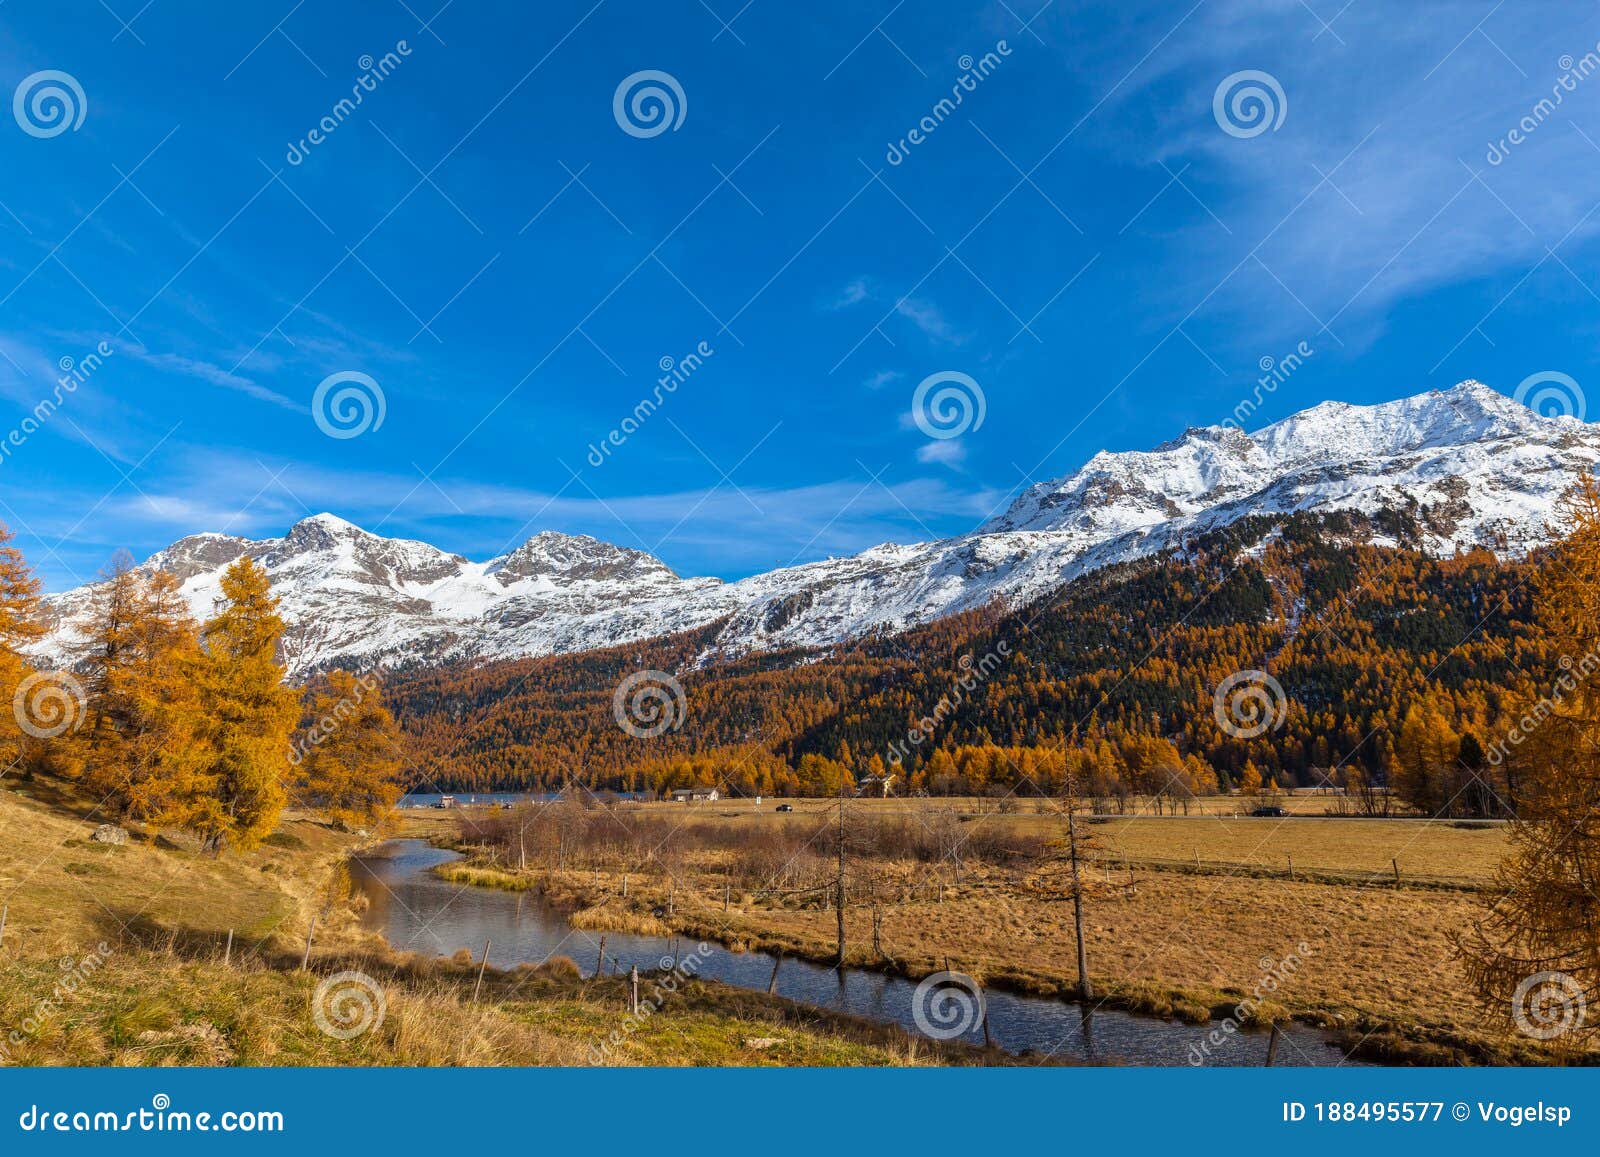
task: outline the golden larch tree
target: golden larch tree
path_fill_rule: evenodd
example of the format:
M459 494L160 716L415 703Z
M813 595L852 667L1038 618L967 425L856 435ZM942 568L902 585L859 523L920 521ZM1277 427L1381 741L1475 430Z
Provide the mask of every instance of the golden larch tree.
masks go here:
M0 710L0 768L9 768L22 759L32 745L11 707L21 684L33 671L20 650L44 632L39 595L40 584L18 548L12 545L13 534L0 524L0 695L5 709Z
M89 633L94 646L87 662L89 723L78 733L68 766L113 810L128 818L154 823L184 825L195 809L193 796L203 788L197 781L206 760L202 707L198 684L201 655L196 624L172 574L136 570L126 558L118 558L94 593Z
M1575 1045L1594 1038L1600 1028L1600 684L1600 494L1600 485L1586 472L1558 507L1567 535L1551 552L1539 574L1535 596L1538 621L1559 667L1552 684L1507 721L1503 748L1514 751L1522 776L1510 835L1511 849L1499 872L1500 895L1484 918L1459 941L1469 976L1485 1005L1532 1036Z
M359 676L337 669L309 691L306 708L308 723L296 740L290 760L297 766L296 799L327 814L334 823L347 829L370 824L391 811L401 792L398 776L403 763L399 728L383 700L382 685L374 674Z
M284 625L265 570L247 555L230 566L224 574L216 613L202 631L206 654L200 681L208 744L205 791L194 795L194 812L188 820L210 850L250 849L272 832L286 802L291 738L300 716L299 696L286 685L277 652Z

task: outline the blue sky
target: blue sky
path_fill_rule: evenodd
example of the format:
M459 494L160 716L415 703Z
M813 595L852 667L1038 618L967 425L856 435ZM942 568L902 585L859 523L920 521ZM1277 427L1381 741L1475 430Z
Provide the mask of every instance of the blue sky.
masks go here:
M1253 428L1328 397L1369 403L1477 377L1506 392L1542 370L1592 381L1600 283L1600 74L1573 79L1600 39L1600 11L1578 4L1380 4L1370 0L1140 4L687 2L428 0L204 4L179 0L12 0L0 9L0 77L9 93L44 69L68 73L83 93L82 124L62 132L26 103L0 126L0 428L0 514L54 590L92 577L118 547L142 555L200 529L267 537L324 508L384 534L413 536L482 559L548 528L652 550L681 573L737 576L797 561L972 529L1024 484L1066 474L1099 449L1139 448L1227 417L1254 389L1264 359L1313 350L1246 423ZM983 394L984 422L956 438L930 438L911 417L916 385L934 373L966 374ZM1281 124L1254 135L1225 132L1212 103L1223 78L1248 69L1269 74L1282 92ZM328 437L312 410L319 382L353 372L377 383L384 421L352 438ZM676 129L625 131L613 108L619 83L645 69L670 75L684 96ZM661 364L702 346L712 352L609 454L590 453L656 390ZM78 363L103 343L113 352L36 428L22 428L69 358ZM352 110L335 105L386 55L392 60ZM1525 116L1534 128L1489 156ZM937 109L967 75L959 106Z

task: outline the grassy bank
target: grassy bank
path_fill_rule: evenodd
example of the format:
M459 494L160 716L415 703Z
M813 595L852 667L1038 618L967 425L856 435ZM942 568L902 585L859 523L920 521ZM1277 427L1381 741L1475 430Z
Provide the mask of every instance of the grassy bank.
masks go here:
M896 1028L805 1009L783 1000L691 979L663 989L645 977L646 1015L631 1019L623 980L584 981L570 959L483 974L467 952L446 960L397 953L359 926L359 903L347 885L342 865L361 839L291 814L268 844L247 854L202 855L179 833L131 829L122 846L89 839L101 816L67 785L38 780L0 794L0 898L7 915L0 955L0 1062L27 1065L541 1065L545 1064L870 1065L1010 1063L1006 1057L961 1045L929 1045ZM327 1031L364 1023L368 1027L346 1039ZM315 938L306 968L300 966L314 920ZM347 971L362 974L361 983L338 978Z

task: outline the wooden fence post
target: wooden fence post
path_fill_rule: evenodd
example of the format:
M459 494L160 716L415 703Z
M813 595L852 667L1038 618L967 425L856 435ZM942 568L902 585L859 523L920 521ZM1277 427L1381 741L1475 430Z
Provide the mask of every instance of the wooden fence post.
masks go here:
M4 938L4 934L8 916L8 903L0 907L0 947L3 947Z
M630 968L631 1014L637 1015L639 1008L639 977L638 968L636 964Z
M779 971L783 957L780 951L775 958L773 968L767 989L768 995L775 994Z
M1396 887L1400 885L1401 880L1396 857L1391 860Z
M316 919L313 915L308 932L307 939L302 959L301 970L303 971L307 970L309 962L309 957L311 952L316 924Z
M224 962L225 967L229 966L231 959L231 951L234 935L234 930L230 928L228 932L225 949Z
M478 972L473 995L474 1004L478 999L489 955L491 945L491 941L486 939L483 955Z
M1265 1066L1270 1067L1274 1065L1280 1037L1280 1030L1276 1021L1272 1026Z
M603 934L600 938L596 971L596 978L603 977L604 973L605 957L605 948L606 938Z

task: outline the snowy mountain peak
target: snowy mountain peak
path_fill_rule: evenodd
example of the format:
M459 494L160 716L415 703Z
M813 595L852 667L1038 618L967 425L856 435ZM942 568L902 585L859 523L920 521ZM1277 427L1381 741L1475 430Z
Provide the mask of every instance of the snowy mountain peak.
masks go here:
M852 557L810 562L733 582L680 578L651 554L586 537L545 532L482 564L417 541L383 538L328 513L307 517L280 538L255 541L219 533L185 537L147 562L177 575L197 617L211 614L224 567L245 553L265 565L287 621L286 662L296 676L335 664L362 669L389 658L415 662L503 659L592 649L718 624L707 655L836 643L874 631L897 630L995 602L1023 604L1092 569L1181 546L1195 535L1252 516L1308 512L1409 510L1418 515L1430 548L1441 552L1481 545L1518 553L1547 540L1552 506L1580 469L1600 463L1600 425L1543 416L1473 380L1368 407L1327 401L1251 433L1229 426L1195 427L1151 450L1097 454L1072 475L1030 488L1001 516L957 538L909 545L882 544ZM83 656L90 587L51 598L59 625L35 650L47 661L70 664Z
M1462 447L1485 447L1508 440L1550 441L1589 428L1571 418L1547 418L1477 381L1466 380L1453 387L1373 405L1326 401L1248 434L1227 426L1194 427L1151 451L1099 452L1080 470L1060 480L1039 484L1020 495L1008 510L982 528L990 533L1023 530L1068 530L1089 527L1122 532L1148 527L1163 520L1234 502L1298 475L1309 478L1321 471L1325 484L1359 476L1364 468L1386 473L1408 455L1446 455Z
M487 571L505 585L524 579L546 579L554 581L591 581L646 578L675 580L679 577L662 562L644 551L609 544L588 536L545 531L533 536L512 552L487 564Z

